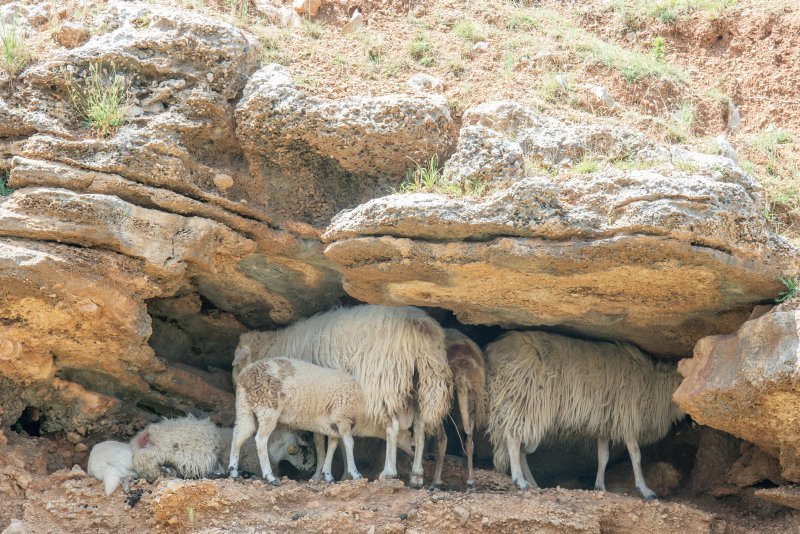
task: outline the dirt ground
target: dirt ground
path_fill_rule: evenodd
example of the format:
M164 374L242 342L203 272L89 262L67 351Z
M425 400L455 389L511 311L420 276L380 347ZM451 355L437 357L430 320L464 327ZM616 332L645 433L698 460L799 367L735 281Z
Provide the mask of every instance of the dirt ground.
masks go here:
M59 459L51 468L75 458L68 443L47 438L12 439L0 464L0 531L33 533L56 532L169 532L364 532L433 532L444 533L489 531L506 532L682 532L689 533L800 532L800 513L754 498L748 507L742 507L743 500L680 496L658 501L644 501L635 496L558 488L524 491L515 490L508 477L490 470L476 470L477 491L469 493L456 490L433 491L408 489L402 481L345 481L333 484L294 481L284 477L280 487L271 486L260 480L160 480L152 485L137 480L126 495L120 490L109 498L104 495L102 483L84 473L85 463L48 473L47 459L54 456ZM447 460L443 478L447 487L462 487L464 472L460 462ZM434 469L431 462L424 463L428 478Z

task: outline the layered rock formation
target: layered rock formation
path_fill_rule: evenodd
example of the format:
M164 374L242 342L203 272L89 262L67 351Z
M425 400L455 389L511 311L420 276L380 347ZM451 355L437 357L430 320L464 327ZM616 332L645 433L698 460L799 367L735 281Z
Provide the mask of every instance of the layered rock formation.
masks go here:
M795 482L800 482L800 369L800 303L795 299L746 322L733 334L713 336L700 340L695 347L693 358L680 361L679 371L686 377L674 397L675 401L698 422L723 430L754 443L780 460L783 477Z

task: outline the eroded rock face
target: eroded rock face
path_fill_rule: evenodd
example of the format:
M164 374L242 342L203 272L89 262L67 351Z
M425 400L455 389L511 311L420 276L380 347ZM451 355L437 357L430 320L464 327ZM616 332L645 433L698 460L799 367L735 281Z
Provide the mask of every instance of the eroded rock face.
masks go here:
M707 333L731 332L746 318L753 305L778 294L777 276L792 269L797 259L789 245L768 231L760 214L760 194L752 179L729 161L730 171L712 164L702 167L706 157L683 151L679 157L697 159L691 171L681 170L668 158L646 170L608 169L589 174L552 178L525 178L483 200L449 198L432 194L395 195L371 201L335 217L324 237L331 243L325 253L342 268L347 292L368 303L409 304L453 309L462 323L497 324L511 327L552 326L605 338L629 340L660 356L688 355L695 342Z
M25 70L16 89L0 103L0 138L14 194L0 199L0 281L11 289L2 293L2 346L0 350L0 423L10 426L28 405L42 411L45 432L117 421L145 421L157 414L174 415L199 410L227 422L233 414L233 398L227 374L238 334L248 328L274 328L333 305L342 294L339 276L331 262L323 257L318 232L304 224L288 222L279 227L261 195L257 180L249 176L234 131L234 104L259 61L256 40L232 25L187 11L134 2L111 2L96 36ZM128 122L107 138L98 138L83 126L68 97L71 88L81 84L93 64L125 78L130 87Z
M699 423L714 427L754 443L780 460L783 478L800 483L800 372L797 367L800 354L800 302L796 299L776 307L768 313L746 322L733 334L713 336L702 339L695 346L693 358L682 360L678 368L685 378L673 399Z
M402 181L406 170L417 164L424 165L433 155L444 156L452 141L452 121L446 99L439 95L389 95L374 97L355 96L335 101L326 101L308 95L294 85L286 68L272 63L252 76L237 107L237 135L250 163L251 174L264 180L264 194L286 217L324 223L337 211L387 192Z

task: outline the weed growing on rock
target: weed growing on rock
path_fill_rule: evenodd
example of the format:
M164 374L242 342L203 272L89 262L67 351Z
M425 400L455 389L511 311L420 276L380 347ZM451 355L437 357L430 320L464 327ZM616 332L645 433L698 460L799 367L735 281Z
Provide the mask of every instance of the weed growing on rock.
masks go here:
M573 168L573 172L581 174L588 174L598 171L601 165L601 162L595 159L591 158L586 158L578 162Z
M124 123L126 110L128 106L129 88L129 82L125 76L117 74L113 64L110 71L102 68L99 63L89 64L88 74L81 84L74 83L69 89L70 96L74 107L97 135L104 137L108 135Z
M412 58L414 59L424 66L429 67L435 65L435 49L424 33L418 33L409 45L409 52Z
M785 285L786 290L780 293L779 297L776 300L776 302L782 302L787 301L796 297L800 294L800 282L797 278L793 277L778 277L779 281Z
M16 18L14 18L10 25L0 24L0 41L2 44L2 55L0 55L0 65L9 75L13 76L25 68L30 61L31 57L25 41L18 27Z
M685 142L691 138L695 117L694 105L689 100L683 100L671 115L672 120L667 125L667 138L674 143L680 143Z
M8 184L8 180L9 176L5 173L1 173L0 176L0 196L4 197L10 195L13 191Z

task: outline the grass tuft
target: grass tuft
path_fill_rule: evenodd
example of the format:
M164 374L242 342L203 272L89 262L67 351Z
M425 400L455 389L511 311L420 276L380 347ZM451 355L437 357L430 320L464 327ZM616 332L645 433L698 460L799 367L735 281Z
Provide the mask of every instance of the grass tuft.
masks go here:
M88 75L81 84L74 83L69 90L71 99L74 107L97 135L104 137L108 135L124 123L128 105L129 87L129 81L122 75L117 74L113 64L110 71L101 68L100 64L94 63L89 65Z
M779 303L795 298L800 294L800 281L794 277L784 277L782 276L777 279L786 286L786 290L780 293L780 295L775 301Z
M7 173L0 173L0 197L9 196L13 191L13 189L9 187L8 183L9 177Z
M0 41L2 44L2 53L0 56L0 65L5 72L12 76L14 76L26 67L29 63L31 59L31 54L24 38L19 30L16 17L12 21L10 25L0 24Z

